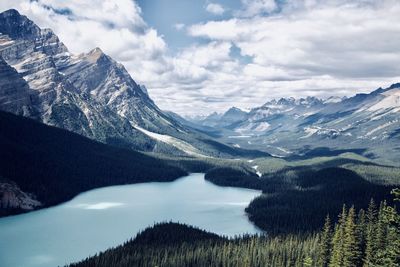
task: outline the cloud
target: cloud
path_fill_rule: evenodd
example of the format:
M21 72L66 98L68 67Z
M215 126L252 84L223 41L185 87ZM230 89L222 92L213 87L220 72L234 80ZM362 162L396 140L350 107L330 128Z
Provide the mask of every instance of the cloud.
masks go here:
M358 91L368 91L380 86L385 86L399 79L400 67L400 39L394 37L400 35L400 2L388 0L378 1L361 0L355 1L338 0L318 1L300 1L292 0L280 6L269 4L270 9L260 7L266 1L243 1L245 7L233 18L225 20L207 22L193 25L187 29L189 35L201 38L209 42L230 42L240 49L240 55L252 58L251 63L238 65L235 78L225 79L223 73L227 71L222 68L215 83L220 88L225 88L224 84L229 84L230 89L226 89L226 95L231 95L232 88L240 88L245 91L250 101L258 102L261 96L267 98L286 96L304 96L348 95ZM234 96L229 99L243 106L247 103L247 99L240 100ZM264 12L273 14L259 15Z
M208 3L206 7L206 11L215 15L222 15L225 11L225 10L222 5L215 3Z
M161 108L185 114L208 113L215 110L221 111L235 105L242 108L258 106L272 98L290 96L307 96L348 95L358 92L365 92L400 80L400 26L400 2L393 0L289 0L285 1L243 0L241 9L233 13L235 17L191 25L170 25L192 37L194 44L181 48L172 53L161 35L144 21L140 7L132 0L84 0L59 1L55 0L17 0L13 1L0 1L0 9L16 8L41 26L52 28L69 49L76 53L86 52L98 46L108 54L125 65L135 80L148 88L150 95Z
M277 3L273 0L242 0L243 9L237 12L236 13L237 16L248 17L259 15L266 13L268 14L271 13L277 9L278 7Z
M148 26L142 18L141 9L134 1L128 0L115 1L111 0L73 0L69 1L43 0L32 1L28 0L17 0L15 1L1 1L0 5L1 9L15 8L28 17L41 27L51 28L73 53L87 52L96 47L100 47L104 52L125 65L134 78L143 83L153 78L155 74L163 70L164 58L167 48L165 41L156 30Z
M185 24L181 23L178 23L174 25L174 28L179 31L184 29L185 28Z

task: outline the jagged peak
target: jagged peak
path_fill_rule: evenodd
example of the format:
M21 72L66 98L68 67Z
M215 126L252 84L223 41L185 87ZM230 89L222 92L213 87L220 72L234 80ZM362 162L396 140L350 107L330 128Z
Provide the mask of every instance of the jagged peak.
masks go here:
M285 98L283 97L277 100L278 99L273 99L267 102L263 105L263 107L274 106L278 105L281 106L289 106L297 105L295 106L304 105L316 105L324 103L322 99L312 96L308 96L306 97L299 98L289 97Z
M32 21L25 16L20 14L16 9L10 9L1 13L0 14L0 33L7 35L11 38L18 39L25 38L23 39L30 38L28 39L34 38L41 35L41 29Z
M379 88L371 92L370 95L375 95L379 94L395 89L400 89L400 83L395 83L390 86L386 88L379 87ZM359 95L358 93L357 95Z
M392 84L389 88L388 86L387 90L398 89L400 88L400 83L396 83Z
M90 52L85 55L88 60L92 62L97 62L99 59L107 57L108 58L106 54L98 47L95 48L90 51Z
M0 16L21 16L21 15L18 10L11 8L13 9L9 9L0 13Z

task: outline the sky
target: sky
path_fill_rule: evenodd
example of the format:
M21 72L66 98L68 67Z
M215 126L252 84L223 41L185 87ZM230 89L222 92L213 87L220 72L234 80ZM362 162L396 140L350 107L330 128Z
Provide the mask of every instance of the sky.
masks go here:
M395 0L170 0L0 0L0 12L13 7L42 27L51 28L73 53L85 53L99 46L104 52L123 64L137 83L146 85L151 97L160 108L189 116L223 111L231 107L248 108L260 105L274 98L315 96L324 98L333 95L341 96L370 91L400 81L400 1Z

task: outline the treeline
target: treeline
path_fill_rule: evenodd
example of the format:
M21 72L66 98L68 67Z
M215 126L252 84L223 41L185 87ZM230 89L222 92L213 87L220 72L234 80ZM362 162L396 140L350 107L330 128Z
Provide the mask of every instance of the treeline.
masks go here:
M359 208L367 208L371 198L374 198L377 202L390 197L390 192L393 186L381 185L367 181L355 172L346 169L334 167L322 169L317 171L307 168L292 169L286 172L279 172L269 177L263 177L263 190L264 194L252 201L246 209L251 221L261 228L274 233L283 233L312 232L322 227L326 214L336 214L340 212L343 204L350 206L354 205Z
M332 226L329 217L326 218L323 230L320 234L320 245L317 263L322 267L383 266L391 267L400 266L400 216L395 207L387 205L386 201L381 202L378 209L372 199L367 211L361 209L357 214L353 205L348 211L344 205L342 211L338 218L338 223ZM400 197L400 190L396 190L397 197Z
M205 179L217 185L224 186L240 187L254 189L261 189L264 183L260 179L255 173L245 169L245 168L238 166L232 166L230 167L216 167L209 170L205 175Z
M78 263L69 265L72 267L124 267L137 266L184 267L235 266L239 267L254 266L300 266L303 261L310 256L316 259L317 253L318 241L315 236L301 237L292 236L271 238L246 236L234 239L223 238L188 226L174 223L166 223L149 228L132 240L117 248L111 249Z
M148 229L141 233L135 238L116 248L111 249L78 263L70 265L70 267L100 267L113 266L117 267L140 266L177 266L216 266L220 267L231 266L244 267L248 266L295 267L313 266L318 267L366 267L379 266L396 267L400 266L400 216L395 207L383 202L377 207L372 200L366 212L362 209L357 212L353 206L348 209L344 206L339 216L338 223L334 224L327 216L324 228L312 234L267 236L247 236L230 239L224 238L184 225L172 223L160 224ZM400 193L397 189L397 197L400 197Z
M81 192L98 187L113 185L154 181L171 181L188 173L179 167L172 166L163 160L154 158L128 149L123 149L97 142L73 133L57 128L48 126L29 119L13 115L9 113L0 112L0 176L13 181L25 192L32 193L46 206L57 204L68 200Z
M391 189L400 182L393 180L391 184L383 185L368 181L354 171L338 167L320 167L310 166L288 167L276 172L265 174L260 178L252 170L246 169L244 165L239 162L226 167L217 166L206 171L205 179L221 186L235 186L262 190L263 194L252 201L246 209L251 221L262 229L274 234L285 233L312 232L322 227L326 214L336 214L340 212L343 204L349 206L354 205L359 208L367 208L371 198L380 201L389 197ZM337 218L333 218L334 223Z

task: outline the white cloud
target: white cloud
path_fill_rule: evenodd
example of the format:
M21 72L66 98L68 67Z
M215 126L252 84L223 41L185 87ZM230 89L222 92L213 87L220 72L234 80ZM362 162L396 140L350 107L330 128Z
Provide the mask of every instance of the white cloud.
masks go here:
M233 102L240 101L239 106L244 106L248 103L262 101L273 97L314 95L318 96L333 95L348 95L358 91L366 91L398 81L400 70L400 38L394 38L400 35L400 2L389 0L378 1L360 0L356 1L336 0L320 1L316 0L302 1L293 0L280 7L271 6L270 10L264 9L261 13L280 9L279 12L265 16L253 16L261 12L250 12L252 17L243 16L221 21L211 21L188 27L188 33L195 37L200 37L211 42L230 42L240 49L241 55L252 58L252 63L239 65L234 79L225 79L223 73L227 70L221 69L217 79L212 82L220 88L225 88L224 84L229 84L230 89L225 89L228 96L233 95L229 90L242 86L246 97L241 100L234 96L229 99ZM260 4L260 1L244 1L248 6ZM246 8L242 12L248 12L250 8ZM237 95L244 95L238 91Z
M105 53L110 55L116 60L124 64L136 80L143 83L154 78L154 74L161 71L163 67L164 55L167 49L166 43L156 30L147 26L142 18L140 8L134 1L128 0L115 1L111 0L73 0L69 1L47 0L30 1L26 0L19 0L15 1L1 1L0 8L4 10L10 8L15 8L32 20L41 27L47 27L53 30L73 53L87 52L96 47L100 47Z
M179 31L184 29L185 28L185 24L181 23L178 23L174 25L174 28Z
M125 65L135 80L146 85L150 95L160 107L185 114L208 113L215 110L221 111L233 105L244 108L262 104L270 98L288 96L306 96L347 95L389 85L400 80L400 38L396 38L400 33L400 2L393 0L301 0L277 1L244 1L242 10L234 13L238 16L227 20L211 21L191 26L181 25L173 27L183 30L195 38L202 38L201 43L180 49L176 54L171 54L163 38L143 20L139 6L130 0L99 0L89 1L73 0L69 1L45 0L34 1L24 0L0 1L0 9L16 8L42 27L51 27L72 52L86 52L95 47L100 47L108 54ZM240 55L247 58L243 62L233 55L233 48L239 48ZM48 9L44 5L52 7L57 10Z
M277 3L273 0L242 0L243 9L237 12L236 15L246 17L250 17L258 15L265 13L270 13L276 10L278 7Z
M225 10L222 5L215 3L208 3L206 7L206 11L215 15L222 15L225 11Z

